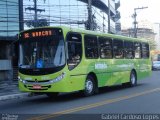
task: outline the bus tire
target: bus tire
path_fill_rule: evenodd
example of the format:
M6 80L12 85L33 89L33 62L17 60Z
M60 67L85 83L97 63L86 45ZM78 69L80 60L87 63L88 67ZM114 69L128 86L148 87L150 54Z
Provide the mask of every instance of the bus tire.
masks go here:
M133 87L137 85L137 77L135 71L131 71L130 76L130 82L129 83L130 87Z
M83 95L87 97L88 96L90 96L96 93L96 84L94 78L95 77L93 77L90 75L89 75L86 80L85 83L85 87L83 93Z
M57 92L51 93L53 92L49 93L46 93L46 94L50 99L54 99L57 98L57 97L59 93Z

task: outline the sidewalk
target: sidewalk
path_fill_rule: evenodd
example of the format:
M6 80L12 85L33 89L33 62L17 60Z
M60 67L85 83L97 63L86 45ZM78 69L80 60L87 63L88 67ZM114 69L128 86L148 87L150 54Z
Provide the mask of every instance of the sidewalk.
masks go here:
M23 93L18 90L18 85L17 81L13 82L14 81L6 81L4 82L0 82L0 101L5 100L15 99L18 98L27 97L28 95L28 93Z

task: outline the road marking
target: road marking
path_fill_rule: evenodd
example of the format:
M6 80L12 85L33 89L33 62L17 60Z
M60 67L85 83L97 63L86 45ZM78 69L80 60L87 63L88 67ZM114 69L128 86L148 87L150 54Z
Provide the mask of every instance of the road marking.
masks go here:
M91 104L82 106L80 107L73 108L66 110L61 111L53 113L49 115L45 115L36 117L34 117L27 120L43 120L51 118L53 118L64 115L65 114L67 114L80 111L93 108L109 104L117 102L124 100L125 100L136 97L151 93L155 92L160 91L160 88L157 88L149 90L143 92L132 94L133 95L124 96L112 99L106 100L104 101Z

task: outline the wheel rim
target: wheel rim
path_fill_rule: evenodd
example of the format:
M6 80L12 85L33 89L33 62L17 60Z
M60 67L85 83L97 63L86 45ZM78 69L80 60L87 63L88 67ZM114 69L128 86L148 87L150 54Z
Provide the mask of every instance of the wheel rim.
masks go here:
M136 82L136 79L134 73L132 73L131 76L131 82L133 86Z
M93 90L93 82L91 80L87 80L86 83L86 87L85 85L86 91L87 93L91 93Z

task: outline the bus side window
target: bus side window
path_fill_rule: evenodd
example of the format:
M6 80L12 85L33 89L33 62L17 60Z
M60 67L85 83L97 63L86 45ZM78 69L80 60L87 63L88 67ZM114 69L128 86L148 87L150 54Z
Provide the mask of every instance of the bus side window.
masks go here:
M99 56L98 49L98 45L97 36L90 35L86 35L84 36L85 54L86 58L91 59L97 59Z
M158 54L157 59L159 62L160 60L160 54Z
M149 58L149 44L147 43L142 43L142 58L146 58L145 59Z
M141 58L141 43L137 42L135 42L134 45L135 57L137 59Z
M82 57L82 38L80 34L78 33L74 33L70 32L69 34L68 32L67 39L68 54L68 58L67 61L69 70L71 70L75 68L80 62Z
M122 59L124 57L123 48L123 41L122 40L118 40L114 39L113 42L113 48L114 54L114 58L118 59Z
M125 41L124 44L124 55L126 59L133 59L134 57L133 43L134 42Z
M99 42L100 57L103 59L111 59L113 57L112 52L112 39L110 38L99 37L98 40L99 40L98 44Z

